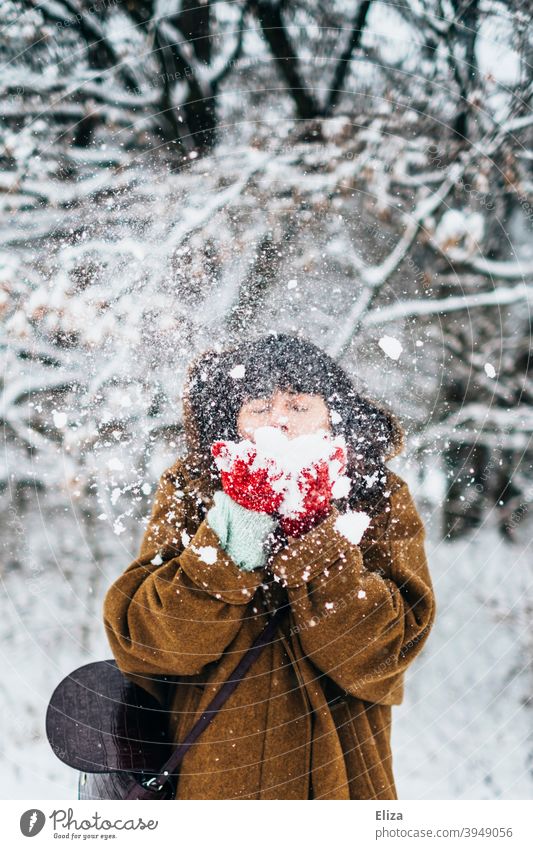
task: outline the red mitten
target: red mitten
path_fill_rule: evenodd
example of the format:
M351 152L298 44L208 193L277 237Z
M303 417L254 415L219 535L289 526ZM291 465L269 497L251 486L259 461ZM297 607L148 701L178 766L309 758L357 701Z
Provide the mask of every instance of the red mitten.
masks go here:
M245 450L240 449L240 456L234 453L235 443L230 443L220 440L213 443L211 450L220 472L223 489L232 499L245 508L259 512L273 514L279 507L285 495L281 486L277 492L273 487L276 481L280 481L283 475L282 471L276 468L274 463L260 465L256 462L257 452L253 445L247 446Z
M300 504L280 519L280 525L287 536L298 537L302 535L326 518L330 511L334 488L336 481L340 479L346 467L346 455L343 447L337 446L328 460L317 461L301 471L297 478L297 485L300 495Z

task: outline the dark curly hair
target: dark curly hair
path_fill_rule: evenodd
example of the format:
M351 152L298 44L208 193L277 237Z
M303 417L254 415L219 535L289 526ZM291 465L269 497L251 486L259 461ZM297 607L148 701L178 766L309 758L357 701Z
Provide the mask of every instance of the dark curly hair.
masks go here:
M238 440L237 418L243 402L256 397L269 397L276 390L321 395L329 409L333 435L344 435L348 450L348 475L353 482L348 497L335 502L341 510L363 504L369 509L381 500L387 479L386 460L400 452L404 444L404 431L393 413L358 392L344 369L330 356L310 341L300 336L281 333L272 333L221 351L207 350L190 366L184 391L184 424L188 447L188 466L193 475L207 474L215 487L220 480L210 452L210 446L216 438Z

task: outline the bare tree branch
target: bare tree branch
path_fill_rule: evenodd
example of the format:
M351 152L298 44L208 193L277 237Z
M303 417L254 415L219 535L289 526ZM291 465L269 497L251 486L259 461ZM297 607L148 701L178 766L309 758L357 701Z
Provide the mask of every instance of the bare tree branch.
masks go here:
M355 14L350 36L347 44L335 68L331 82L328 88L329 94L324 110L324 115L331 115L336 107L338 103L350 65L354 51L360 46L369 11L372 4L372 0L363 0Z
M124 64L107 38L96 16L88 12L74 0L56 0L52 3L35 0L29 0L30 5L37 9L49 20L56 23L72 22L72 27L77 30L86 42L89 64L93 67L101 69L115 69L126 85L135 88L137 84L137 78L128 66ZM65 8L65 13L61 15L61 6Z
M269 0L252 0L251 7L256 13L263 35L274 57L278 69L288 88L288 92L294 101L299 119L310 119L321 115L322 111L318 102L306 85L300 72L297 52L290 39L282 17L280 4L269 2Z

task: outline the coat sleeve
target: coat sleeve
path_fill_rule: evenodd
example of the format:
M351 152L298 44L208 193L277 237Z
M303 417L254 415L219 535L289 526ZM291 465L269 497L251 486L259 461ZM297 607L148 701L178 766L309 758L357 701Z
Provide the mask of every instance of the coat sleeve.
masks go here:
M367 568L360 547L350 542L334 527L339 514L336 508L322 523L298 540L293 541L273 562L273 570L287 587L294 621L293 631L299 640L303 651L320 671L331 678L346 691L357 698L383 704L400 704L403 697L403 673L424 646L435 617L435 600L424 548L425 531L406 483L399 478L401 485L391 497L389 519L386 529L373 551L372 568Z
M174 466L162 475L138 556L108 589L103 606L104 626L116 663L123 673L147 675L192 675L201 672L205 665L219 658L240 629L246 607L262 579L262 571L242 572L221 546L218 538L205 519L198 525L199 519L191 526L191 514L197 513L194 500L178 467Z

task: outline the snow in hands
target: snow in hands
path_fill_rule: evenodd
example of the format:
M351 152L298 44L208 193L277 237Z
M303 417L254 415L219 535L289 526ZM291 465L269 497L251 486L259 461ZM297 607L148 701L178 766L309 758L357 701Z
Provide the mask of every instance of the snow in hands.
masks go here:
M214 443L212 450L216 465L223 475L231 475L239 463L245 465L252 479L255 473L266 472L273 496L271 508L284 518L299 517L306 509L306 498L308 491L306 480L317 477L321 469L326 470L331 484L331 497L342 498L349 494L351 483L350 478L345 474L347 455L346 442L343 436L333 436L324 429L290 439L276 427L265 426L255 429L253 441L246 439L238 442L230 441L219 441ZM358 511L349 511L340 518L344 519L336 529L352 542L357 543L371 520L366 514Z

